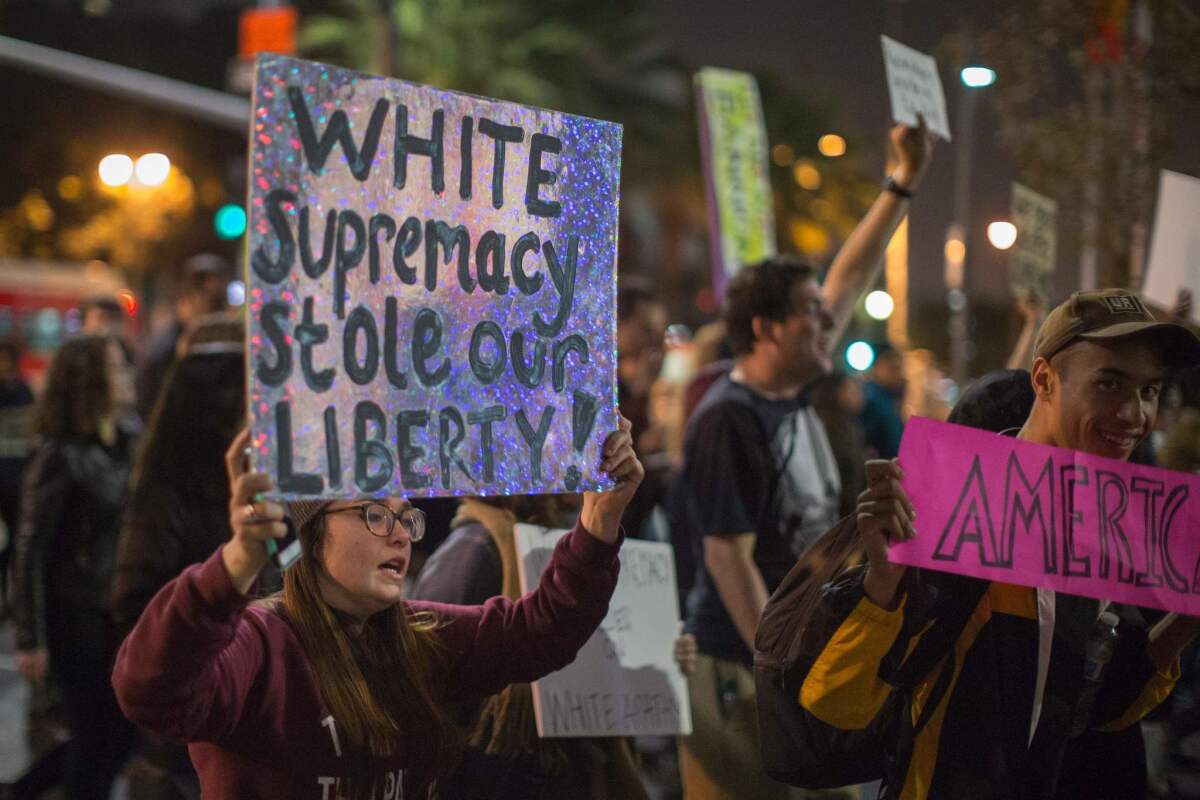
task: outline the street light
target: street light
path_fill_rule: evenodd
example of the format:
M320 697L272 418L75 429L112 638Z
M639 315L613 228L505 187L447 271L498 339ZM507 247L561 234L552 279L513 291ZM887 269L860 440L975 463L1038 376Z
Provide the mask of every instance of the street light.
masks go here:
M1017 238L1018 232L1016 227L1013 223L1006 221L994 221L989 224L987 228L987 237L992 246L999 250L1007 250L1013 246Z
M98 170L101 181L106 185L114 187L125 185L131 180L134 170L133 160L125 154L108 154L100 160Z
M148 153L138 157L134 170L138 182L146 186L157 186L163 184L168 178L171 166L169 158L161 153Z
M996 79L995 70L977 64L964 67L961 71L956 107L955 152L954 217L946 232L945 267L950 313L949 326L951 377L960 386L965 384L972 347L969 336L968 279L970 200L973 132L978 90L992 85Z
M869 293L865 299L865 308L867 315L874 319L882 321L888 319L893 313L895 306L894 300L888 292L881 290L876 290Z
M845 357L848 365L852 368L860 372L865 371L871 367L875 359L875 352L873 347L869 343L859 340L850 344L845 351Z
M832 158L844 155L846 151L846 144L845 140L842 136L835 134L825 134L818 139L818 150L823 156Z
M970 88L985 88L995 83L996 75L995 71L987 67L979 66L967 66L962 69L960 73L960 78L963 84Z

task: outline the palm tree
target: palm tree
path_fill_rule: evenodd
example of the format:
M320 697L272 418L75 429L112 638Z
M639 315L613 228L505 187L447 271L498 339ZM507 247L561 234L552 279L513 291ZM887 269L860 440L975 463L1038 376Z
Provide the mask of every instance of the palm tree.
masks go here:
M306 15L299 36L299 48L308 57L445 88L618 121L626 125L626 137L642 144L659 145L683 136L689 122L686 74L654 36L649 17L638 0L616 0L601 4L588 0L556 0L533 4L520 0L493 0L483 3L466 0L339 0L330 13Z

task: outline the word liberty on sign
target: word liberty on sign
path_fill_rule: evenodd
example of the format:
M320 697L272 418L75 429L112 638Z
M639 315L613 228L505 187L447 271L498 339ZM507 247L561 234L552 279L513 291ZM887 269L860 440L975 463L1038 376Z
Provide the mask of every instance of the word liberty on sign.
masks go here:
M1200 614L1200 538L1194 535L1200 520L1200 476L1153 468L1028 442L983 431L915 417L908 422L901 445L900 462L906 473L904 486L916 510L917 537L890 548L889 558L896 563L1189 614Z
M610 486L599 470L601 441L617 424L615 380L615 274L621 127L610 123L410 84L276 55L262 55L257 62L250 158L248 301L249 401L255 469L271 473L282 497L489 495L579 491Z

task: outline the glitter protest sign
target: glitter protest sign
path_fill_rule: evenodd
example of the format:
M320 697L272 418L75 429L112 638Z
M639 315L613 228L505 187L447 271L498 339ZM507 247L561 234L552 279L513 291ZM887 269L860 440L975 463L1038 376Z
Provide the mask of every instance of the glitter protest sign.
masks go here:
M892 561L941 571L1194 615L1200 614L1200 539L1193 534L1200 522L1200 476L1144 466L1020 440L970 428L913 417L906 426L899 457L906 475L904 486L916 511L916 538L889 548Z
M451 92L275 55L262 55L257 62L250 153L248 272L248 366L254 467L272 474L280 497L427 496L542 493L606 488L610 483L599 470L601 442L617 425L615 381L615 275L621 128L615 124Z
M721 296L728 280L743 267L774 255L776 250L773 202L767 163L767 139L757 84L752 74L716 68L704 68L695 77L703 167L706 179L714 287Z

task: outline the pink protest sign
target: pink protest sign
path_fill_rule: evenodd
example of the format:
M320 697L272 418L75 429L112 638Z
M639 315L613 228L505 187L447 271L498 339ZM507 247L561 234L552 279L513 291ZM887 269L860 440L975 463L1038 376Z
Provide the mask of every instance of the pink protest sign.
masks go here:
M1200 476L1141 466L921 418L910 419L901 444L900 462L906 474L904 485L916 510L916 538L890 549L892 561L941 571L1190 614L1200 614Z

